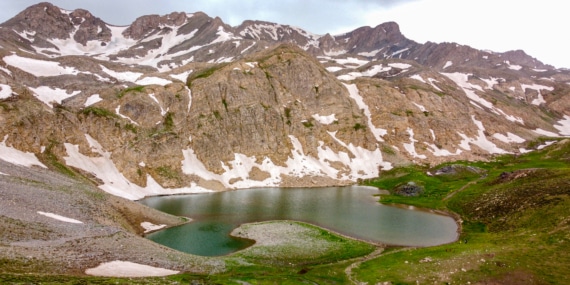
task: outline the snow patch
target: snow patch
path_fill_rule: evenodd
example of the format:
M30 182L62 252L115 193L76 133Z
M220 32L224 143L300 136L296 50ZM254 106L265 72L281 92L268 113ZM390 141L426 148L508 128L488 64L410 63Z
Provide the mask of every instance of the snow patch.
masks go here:
M166 225L165 224L157 225L154 224L149 222L143 222L139 225L141 225L141 227L145 229L144 233L147 233L161 229L166 227Z
M364 109L364 113L368 120L368 126L371 131L374 135L377 141L383 142L384 141L382 137L387 134L387 130L380 128L375 127L372 121L371 113L368 106L364 102L363 98L360 96L359 91L356 84L347 84L343 83L349 92L350 97L356 102L360 109Z
M553 126L555 128L558 130L559 130L560 135L565 136L570 136L570 116L566 115L565 115L563 120L558 121L558 124Z
M103 184L98 187L111 194L131 200L136 200L144 198L145 196L160 195L167 195L187 193L198 193L209 192L211 191L194 185L190 187L171 189L173 188L164 188L159 184L149 175L147 175L147 182L145 188L130 182L117 168L111 158L111 153L104 150L102 146L97 141L87 134L85 136L91 148L92 155L87 156L79 152L79 146L66 143L64 145L68 156L64 157L66 164L70 166L76 167L92 174L102 181ZM98 154L98 156L93 156L93 154Z
M445 69L453 65L453 62L451 61L447 61L443 67L442 69Z
M0 159L10 163L18 165L27 167L38 166L44 168L48 168L44 164L39 161L35 154L28 152L24 152L12 147L6 145L6 142L9 135L5 135L4 140L0 144L0 155L1 153Z
M15 54L7 56L2 59L9 65L13 66L33 75L37 77L41 77L42 76L47 77L72 74L75 75L79 74L79 71L72 67L63 67L57 62L48 61L29 58L25 57L21 57Z
M511 65L509 61L505 61L503 62L507 64L509 69L513 70L517 70L517 71L522 69L522 66L518 65Z
M179 80L185 83L186 83L188 76L194 71L190 70L179 74L170 74L170 78L171 77L175 79Z
M555 133L538 128L532 131L536 133L538 133L537 134L549 137L559 137L559 135Z
M172 83L172 81L157 77L145 77L141 79L136 81L135 83L139 85L159 85L164 86Z
M13 91L12 90L11 86L3 84L0 84L0 99L6 99L12 96Z
M411 67L412 65L404 63L389 63L388 66L400 69L407 69Z
M544 90L551 91L555 89L553 87L536 84L529 85L527 84L521 84L522 91L526 91L526 89L531 89L535 90L539 93L538 94L537 98L532 100L531 104L535 105L539 106L538 105L546 103L543 96L540 90Z
M333 123L336 119L335 114L333 114L326 116L322 116L318 114L313 114L312 116L315 120L324 125L329 125Z
M52 107L52 103L60 104L65 99L78 95L82 91L74 91L73 93L69 94L66 90L57 88L53 88L45 86L43 86L36 88L28 88L33 91L36 98L43 102L50 107Z
M338 79L348 81L353 80L359 77L372 77L379 73L391 70L393 68L391 67L384 67L381 63L380 65L376 65L371 67L367 70L363 72L351 72L347 74L339 76Z
M49 213L38 211L37 213L41 215L55 219L61 221L69 223L82 224L84 223L80 221L59 215L51 213Z
M452 156L461 154L463 152L459 149L457 149L455 153L451 153L451 152L445 149L440 149L437 145L430 143L424 142L428 147L428 151L429 151L435 156L440 156L438 157L447 156Z
M404 148L412 157L422 159L426 159L427 157L428 156L418 154L415 149L415 142L419 142L418 141L414 139L414 134L413 129L412 129L408 127L407 130L408 133L410 137L410 143L403 143Z
M363 60L352 57L349 57L345 59L333 59L336 63L340 64L346 67L355 68L356 68L360 67L369 63L369 61L367 60Z
M334 72L333 73L338 71L344 69L343 67L333 66L329 66L331 67L326 67L326 70L330 72Z
M474 138L468 138L465 134L458 132L458 133L463 139L459 146L466 150L471 150L469 144L475 145L491 154L504 154L508 152L498 147L493 143L488 140L484 133L485 129L481 121L476 120L474 115L471 116L473 122L478 128L478 136Z
M522 143L526 141L526 140L512 133L509 132L508 131L506 136L502 134L498 133L493 134L493 137L503 142L508 143Z
M427 83L419 74L415 74L409 77L412 79L414 79L422 82L427 84Z
M120 113L120 109L121 105L118 105L115 110L115 113L122 118L129 120L130 122L136 125L140 125L138 123L129 117L124 115Z
M133 82L133 83L137 81L143 74L144 73L132 72L128 72L130 71L124 72L117 72L109 69L102 65L100 65L102 71L120 81Z
M155 277L166 276L180 273L177 271L161 268L125 261L116 260L118 261L114 261L103 263L94 268L86 269L85 274L94 276L109 277Z
M418 104L414 102L412 102L415 106L419 108L421 112L428 112L426 108L422 105Z
M94 94L87 98L87 99L84 104L84 107L87 107L97 103L103 100L100 96L99 94Z
M521 124L525 124L522 118L506 114L504 111L498 108L494 107L492 103L484 99L475 93L473 89L483 91L481 87L468 82L469 76L472 74L466 74L457 72L455 73L440 73L455 82L458 86L462 88L467 97L474 103L485 107L489 109L493 112L499 115L503 115L506 119L513 122L517 122Z
M377 54L383 49L376 49L378 50L374 50L369 52L362 52L358 53L358 55L368 57L373 57L377 55L375 54ZM341 51L344 53L346 53L346 51ZM328 53L327 55L329 55Z

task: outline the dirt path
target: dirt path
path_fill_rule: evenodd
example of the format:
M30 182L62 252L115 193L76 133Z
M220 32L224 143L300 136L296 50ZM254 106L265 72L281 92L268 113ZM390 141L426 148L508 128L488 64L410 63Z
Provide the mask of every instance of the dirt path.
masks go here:
M374 259L380 256L381 256L385 249L386 248L378 248L373 252L365 256L360 258L356 261L351 264L345 269L345 273L347 277L352 284L365 284L367 283L360 282L354 278L352 274L352 270L357 267L364 262ZM384 254L384 255L388 255L400 252L409 250L416 249L415 247L407 247L401 249L395 250Z
M487 177L487 175L483 175L476 180L472 181L469 182L457 190L451 192L443 198L443 201L445 201L451 198L457 193L462 191L465 189L469 186L474 184Z

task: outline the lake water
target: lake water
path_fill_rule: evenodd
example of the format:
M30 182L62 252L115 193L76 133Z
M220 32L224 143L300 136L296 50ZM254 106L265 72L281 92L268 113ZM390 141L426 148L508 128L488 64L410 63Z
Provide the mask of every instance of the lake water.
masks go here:
M457 237L457 223L450 217L412 208L382 205L378 203L378 197L372 196L379 194L379 190L371 187L346 187L306 188L263 188L211 193L170 196L152 197L140 201L141 203L164 212L193 219L191 223L151 233L147 237L156 242L175 249L193 254L208 256L225 255L250 246L253 241L230 237L229 233L241 224L273 220L295 220L310 223L349 236L365 240L395 245L418 246L429 246L453 242Z

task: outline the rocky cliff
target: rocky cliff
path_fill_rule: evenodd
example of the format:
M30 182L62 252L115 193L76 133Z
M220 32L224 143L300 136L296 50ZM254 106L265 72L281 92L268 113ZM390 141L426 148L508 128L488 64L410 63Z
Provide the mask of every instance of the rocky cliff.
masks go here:
M23 153L32 153L49 167L72 170L84 174L110 193L132 199L153 195L254 187L343 185L380 175L381 170L408 163L430 164L460 159L485 160L499 154L533 151L538 137L570 136L570 71L546 65L521 51L495 53L453 43L417 43L404 37L395 22L372 27L363 27L342 35L315 35L298 28L266 22L247 21L234 28L201 12L143 16L127 27L111 26L84 10L66 11L45 2L28 8L0 26L0 133L3 159Z

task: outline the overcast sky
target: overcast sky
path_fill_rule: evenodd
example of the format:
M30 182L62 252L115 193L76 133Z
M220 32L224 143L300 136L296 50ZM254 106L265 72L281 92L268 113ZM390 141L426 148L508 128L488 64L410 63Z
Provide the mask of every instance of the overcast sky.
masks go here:
M517 49L521 49L545 63L560 67L570 68L570 40L567 33L570 26L567 2L562 0L544 0L540 1L520 0L52 0L51 3L69 10L83 8L110 24L119 25L128 25L139 16L151 14L165 14L176 11L191 12L202 11L212 17L218 16L226 23L235 26L247 19L254 20L262 20L299 27L316 34L338 34L350 31L362 26L374 26L391 20L398 23L403 34L408 38L417 42L454 42L471 46L475 48L501 52ZM29 6L41 2L36 0L0 0L0 22L4 22Z

